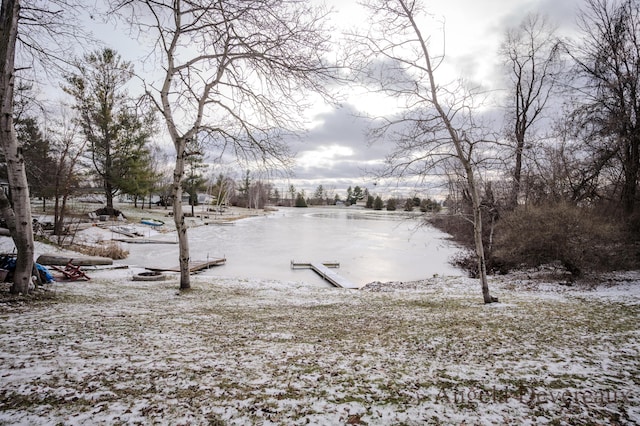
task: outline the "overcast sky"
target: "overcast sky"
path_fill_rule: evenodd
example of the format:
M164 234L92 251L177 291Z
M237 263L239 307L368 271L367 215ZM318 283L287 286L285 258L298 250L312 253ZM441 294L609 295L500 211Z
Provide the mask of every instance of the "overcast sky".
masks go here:
M297 161L292 180L277 182L278 187L285 188L291 184L310 193L320 184L327 189L333 189L343 197L345 189L349 186L360 185L379 192L393 192L396 183L374 188L375 179L366 171L382 160L389 148L383 143L369 144L366 137L367 122L355 117L367 112L379 113L389 103L366 96L361 93L354 93L339 107L319 105L313 118L313 125L299 143L294 143L293 150L297 152ZM538 12L548 15L566 35L575 28L575 16L584 0L425 0L426 8L445 24L446 44L446 62L452 75L451 80L462 77L492 89L499 89L501 77L496 54L506 28L517 25L528 12ZM336 11L334 18L336 27L346 28L364 20L364 14L355 0L326 0ZM419 196L436 195L439 188L414 188ZM408 196L406 192L414 190L405 188L403 183L397 183L399 191ZM114 35L105 34L107 39ZM118 38L127 36L121 33Z
M446 62L454 74L452 80L460 76L491 89L500 89L499 61L496 55L506 28L517 25L528 12L539 12L547 15L559 26L559 30L566 35L575 30L576 14L583 0L427 0L425 4L429 11L445 23L446 43ZM320 184L335 188L339 193L348 187L358 185L388 193L395 191L408 197L412 191L422 195L436 196L442 189L432 185L414 189L401 182L389 182L382 187L373 187L375 180L366 171L382 159L388 150L384 143L369 144L365 135L366 123L356 117L369 108L379 108L379 105L373 105L369 97L355 94L340 108L326 110L316 117L317 125L309 131L302 145L297 146L298 156L294 185L310 189ZM331 4L338 10L336 17L337 23L353 22L355 16L363 17L356 0L330 0Z

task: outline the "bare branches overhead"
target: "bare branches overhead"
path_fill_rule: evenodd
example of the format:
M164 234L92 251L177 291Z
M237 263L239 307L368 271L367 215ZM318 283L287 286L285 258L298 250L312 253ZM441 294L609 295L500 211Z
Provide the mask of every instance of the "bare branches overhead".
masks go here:
M18 34L17 59L19 67L29 67L34 72L49 74L71 62L73 57L72 53L76 48L82 50L97 42L83 26L80 17L85 14L93 17L92 7L81 0L23 0L21 4L19 22L20 30ZM20 75L24 78L24 72Z
M126 16L131 23L157 35L156 53L161 56L167 79L148 82L147 89L162 112L181 119L174 122L176 136L193 137L196 131L220 146L234 146L240 155L250 157L256 154L283 153L285 147L273 144L283 131L300 129L305 108L311 106L310 91L329 98L326 84L335 78L336 65L328 63L325 54L330 50L329 33L325 20L328 12L305 1L293 0L215 1L167 1L126 1L116 6L114 10ZM159 96L165 92L169 102L163 103ZM258 149L253 154L250 145Z

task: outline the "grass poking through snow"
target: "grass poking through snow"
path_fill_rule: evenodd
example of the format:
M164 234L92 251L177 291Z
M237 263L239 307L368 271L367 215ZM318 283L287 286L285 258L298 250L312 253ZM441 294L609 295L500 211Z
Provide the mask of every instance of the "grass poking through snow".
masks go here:
M442 278L403 285L373 285L361 291L309 288L299 283L245 282L197 277L192 291L178 293L176 281L146 283L96 278L89 282L58 284L53 297L33 302L0 303L0 424L78 423L95 424L147 424L160 421L172 424L409 424L624 424L640 422L639 294L633 285L628 295L607 296L607 292L524 290L505 280L493 284L503 303L483 306L476 283L462 278Z

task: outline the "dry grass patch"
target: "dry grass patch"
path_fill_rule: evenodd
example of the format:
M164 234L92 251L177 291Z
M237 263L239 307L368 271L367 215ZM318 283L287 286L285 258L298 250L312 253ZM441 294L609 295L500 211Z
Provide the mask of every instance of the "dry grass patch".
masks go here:
M107 257L116 260L126 259L129 253L122 245L115 241L110 240L106 241L102 240L91 245L85 244L75 244L70 248L85 255Z

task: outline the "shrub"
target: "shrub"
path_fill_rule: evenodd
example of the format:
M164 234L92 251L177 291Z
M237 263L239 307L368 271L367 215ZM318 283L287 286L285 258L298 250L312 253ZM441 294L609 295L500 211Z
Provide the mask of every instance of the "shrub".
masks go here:
M564 204L558 204L549 206L520 208L504 216L497 225L492 264L508 268L523 266L535 266L558 261L575 277L587 270L593 271L620 268L624 268L626 263L617 253L621 248L621 235L620 228L592 210Z
M473 229L473 222L463 216L455 214L439 214L431 216L426 219L429 223L438 229L450 235L452 240L465 247L471 250L474 246Z
M373 196L368 194L366 203L365 208L372 209L374 206L374 200L375 200Z

